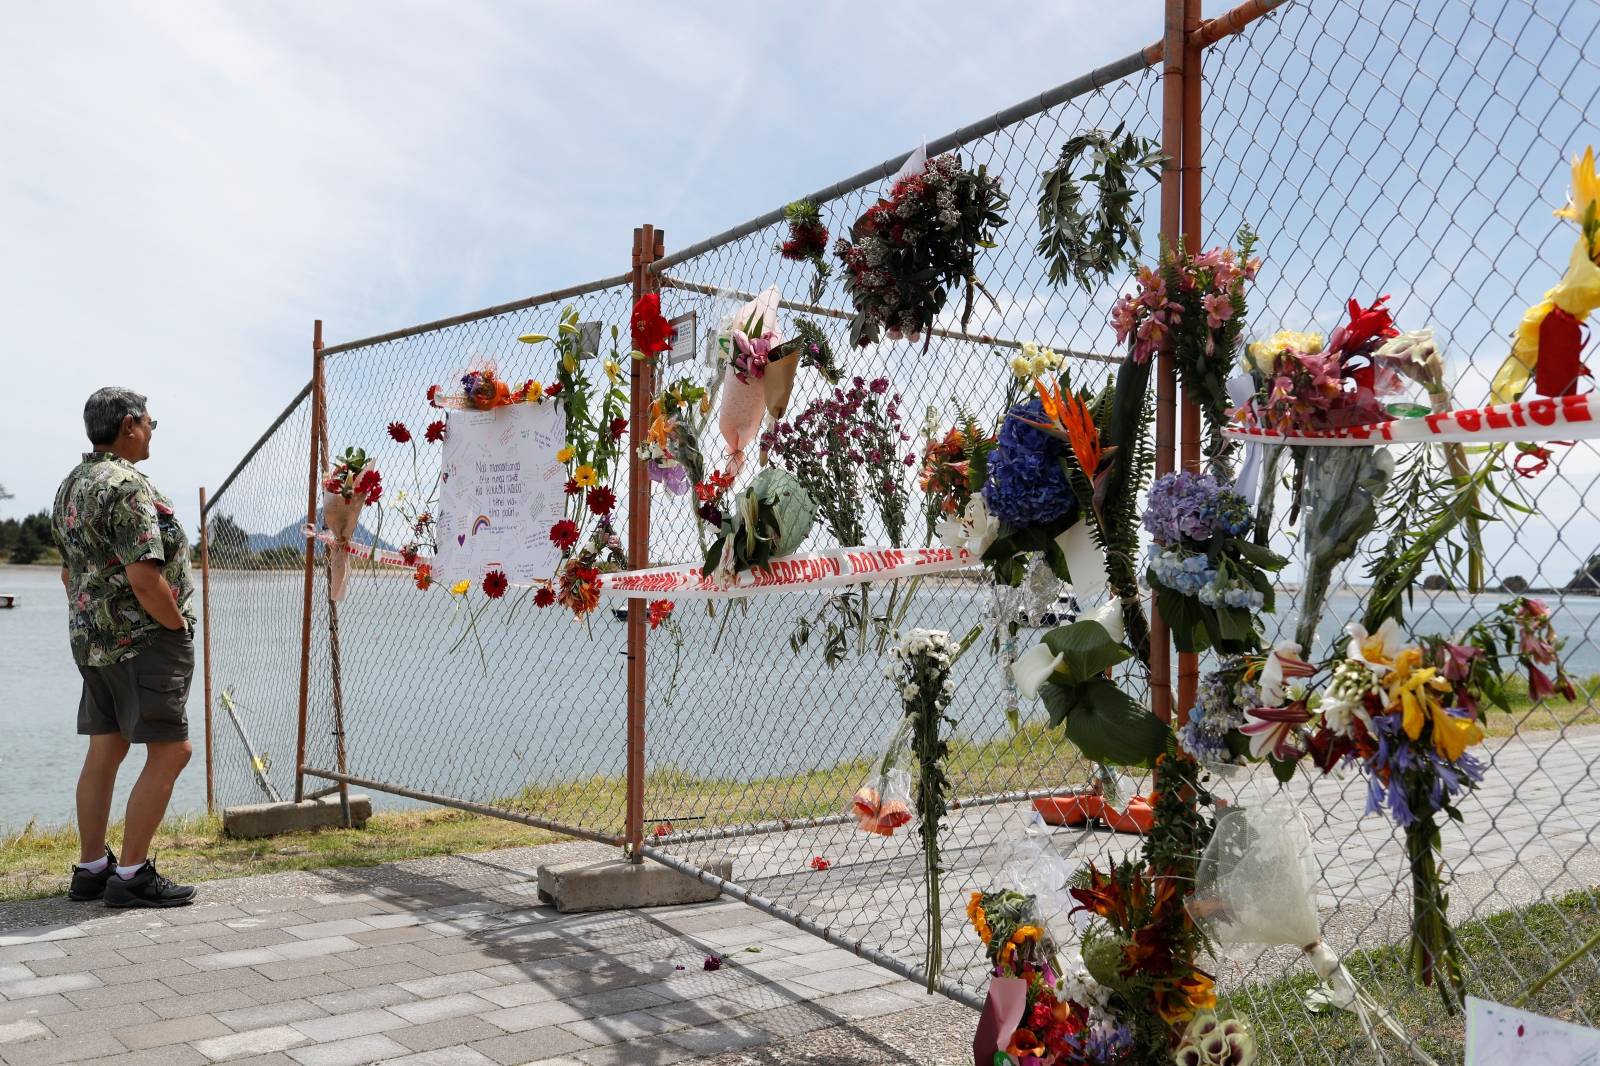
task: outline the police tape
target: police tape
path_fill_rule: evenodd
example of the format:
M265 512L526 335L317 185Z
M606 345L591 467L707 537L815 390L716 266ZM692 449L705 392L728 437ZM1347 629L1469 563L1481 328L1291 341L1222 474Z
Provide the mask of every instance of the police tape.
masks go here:
M1350 447L1372 447L1395 443L1479 443L1518 442L1535 443L1600 438L1600 405L1593 401L1593 393L1460 409L1326 430L1281 431L1268 428L1232 425L1224 430L1224 437L1240 441Z

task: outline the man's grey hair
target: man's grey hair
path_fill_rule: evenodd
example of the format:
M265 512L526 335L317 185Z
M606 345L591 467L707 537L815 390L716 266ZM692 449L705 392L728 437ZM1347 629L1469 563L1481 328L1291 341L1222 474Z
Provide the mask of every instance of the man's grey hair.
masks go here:
M147 412L147 397L130 389L119 387L104 387L94 392L87 400L84 410L84 422L88 438L93 445L105 445L113 443L120 432L124 417L131 416L137 420L143 418Z

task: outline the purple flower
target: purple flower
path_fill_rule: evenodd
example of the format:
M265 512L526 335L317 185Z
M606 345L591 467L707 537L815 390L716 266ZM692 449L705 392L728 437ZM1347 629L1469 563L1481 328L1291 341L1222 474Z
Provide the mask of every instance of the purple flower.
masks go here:
M988 459L988 479L982 490L989 512L1014 529L1061 524L1076 514L1078 504L1061 463L1067 444L1022 421L1046 422L1041 401L1036 398L1011 410L1000 431L996 445Z

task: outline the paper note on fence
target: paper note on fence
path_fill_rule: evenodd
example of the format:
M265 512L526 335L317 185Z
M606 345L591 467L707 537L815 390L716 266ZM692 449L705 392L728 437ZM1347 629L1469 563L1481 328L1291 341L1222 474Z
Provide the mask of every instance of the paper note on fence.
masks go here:
M1543 1066L1600 1066L1600 1031L1545 1017L1528 1011L1467 997L1466 1048L1464 1066L1504 1066L1516 1063Z
M559 405L550 403L540 405L517 404L488 411L451 411L448 416L448 428L443 447L443 476L437 520L438 552L435 578L449 585L464 579L476 583L490 570L502 570L514 584L551 577L561 554L549 538L550 526L563 516L565 472L555 455L564 442Z

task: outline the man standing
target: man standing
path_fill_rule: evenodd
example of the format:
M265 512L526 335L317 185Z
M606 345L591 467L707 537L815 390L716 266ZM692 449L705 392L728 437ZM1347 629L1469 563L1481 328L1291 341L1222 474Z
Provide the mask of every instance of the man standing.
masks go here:
M90 740L76 795L81 858L73 870L69 899L104 899L108 907L168 907L190 903L196 891L159 875L147 852L167 807L175 781L191 756L185 706L194 667L192 585L187 538L170 503L133 465L149 457L151 437L157 423L149 417L145 396L124 388L101 388L88 399L83 414L92 447L57 490L52 519L54 539L63 559L62 579L68 596L70 645L83 679L76 730ZM117 771L131 744L146 746L146 763L128 798L121 861L105 841Z

